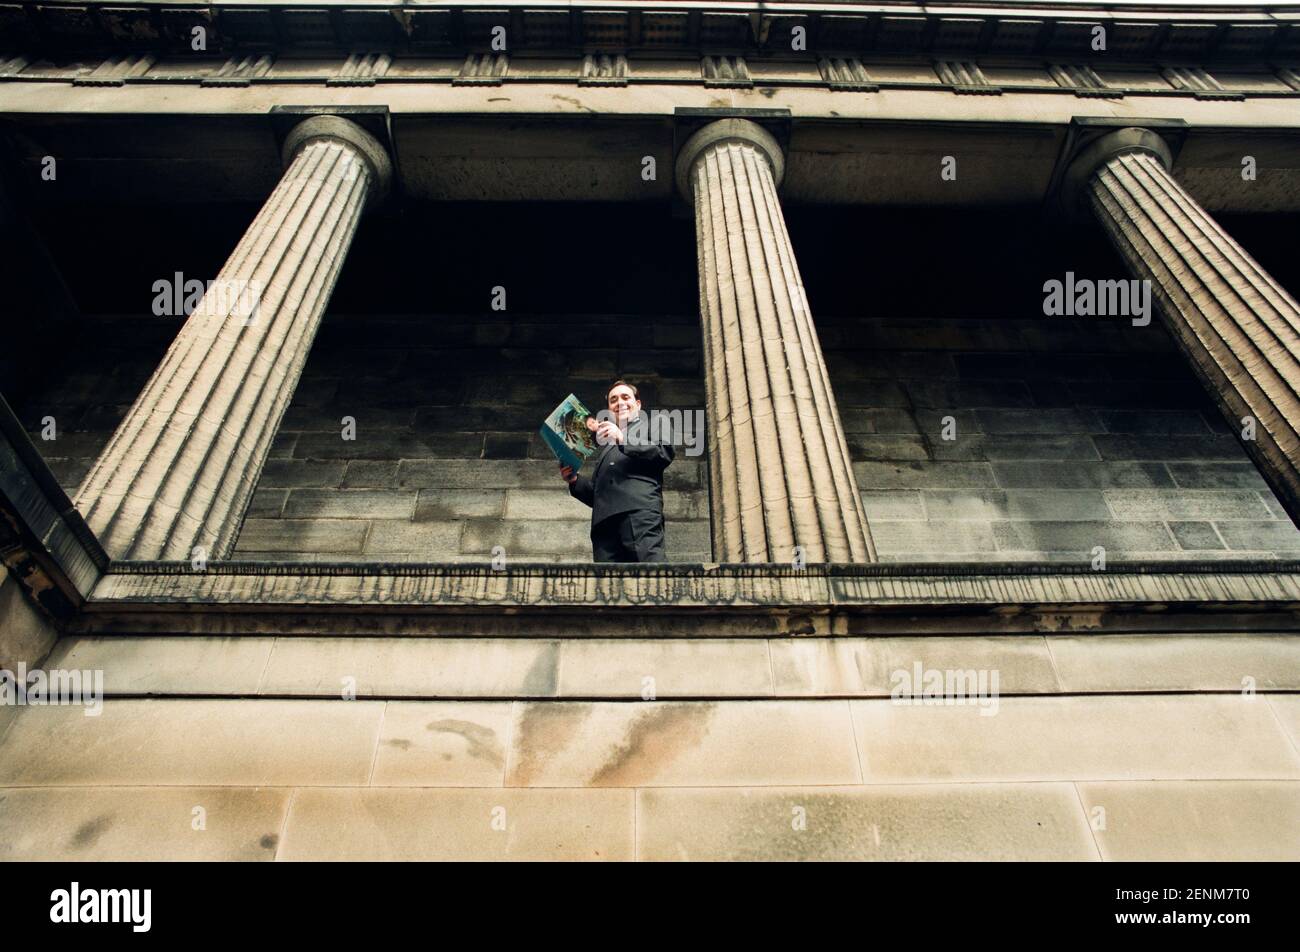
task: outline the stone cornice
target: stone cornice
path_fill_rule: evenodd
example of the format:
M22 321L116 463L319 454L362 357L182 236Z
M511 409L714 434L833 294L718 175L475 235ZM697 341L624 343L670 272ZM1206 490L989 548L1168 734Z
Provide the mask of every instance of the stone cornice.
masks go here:
M765 565L566 566L516 565L501 570L460 564L344 564L210 563L202 573L178 562L115 563L96 587L86 609L93 613L203 605L242 610L307 608L337 611L375 610L536 610L606 608L681 610L826 609L994 612L1045 608L1086 612L1126 608L1160 612L1172 607L1294 610L1300 603L1300 562L1224 562L1114 563L1105 571L1091 571L1088 566L955 564L814 565L801 570Z
M1118 101L1134 97L1203 102L1300 98L1300 65L1267 67L1256 63L1225 63L1193 69L1211 89L1179 85L1155 59L1140 63L1096 63L1096 68L1065 65L1069 57L1012 59L988 54L963 60L890 58L884 54L853 56L784 53L778 56L686 56L650 50L617 56L618 75L602 76L589 64L599 57L541 50L508 54L463 54L450 50L390 54L317 51L137 54L83 52L74 56L30 51L0 55L0 85L66 84L94 94L108 88L192 86L215 90L181 109L199 111L215 102L235 102L242 91L275 86L313 87L352 94L358 86L393 91L403 87L564 86L575 88L657 86L762 90L765 96L779 89L834 93L826 114L839 114L849 92L861 98L889 91L956 94L985 93L994 103L1034 94L1068 100ZM710 78L711 63L720 59L739 64L744 80L725 81ZM998 83L964 84L952 70L954 63L965 72L998 76ZM488 75L478 75L489 58L499 65Z
M489 50L493 26L507 26L510 50L769 52L789 49L792 28L805 27L810 51L1070 57L1114 62L1159 59L1182 62L1293 60L1300 52L1300 4L1094 3L1003 2L998 4L953 2L940 6L914 3L692 2L649 3L624 0L559 0L490 4L453 0L434 4L385 0L332 0L309 2L238 0L216 3L0 2L0 34L7 49L71 50L102 49L189 50L193 28L204 27L208 54L263 50L356 51ZM1107 53L1090 55L1092 28L1099 23L1108 29Z

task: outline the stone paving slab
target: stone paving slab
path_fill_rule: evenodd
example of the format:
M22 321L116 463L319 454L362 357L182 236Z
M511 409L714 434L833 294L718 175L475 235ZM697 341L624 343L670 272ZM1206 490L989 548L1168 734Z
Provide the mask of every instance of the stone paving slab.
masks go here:
M259 693L278 695L311 694L341 695L345 678L354 678L357 696L496 697L554 697L561 643L537 639L293 638L277 638Z
M997 697L995 707L963 706L901 705L888 699L865 700L393 702L255 699L109 699L98 717L86 717L82 707L21 707L0 747L0 786L267 785L350 785L598 787L607 786L758 786L981 782L1148 780L1300 780L1300 753L1292 732L1300 725L1300 697L1208 695Z
M1300 752L1300 696L1294 695L1280 695L1266 698L1266 702L1285 731L1296 750Z
M956 637L784 639L770 641L775 694L779 696L862 695L889 696L897 686L914 679L915 664L920 663L923 669L978 669L998 671L999 690L1004 693L1057 693L1060 689L1045 641L1040 636Z
M738 702L516 702L505 782L510 786L734 786L775 784L840 784L861 782L847 702L750 701Z
M498 787L503 785L511 722L511 702L389 702L384 715L371 783L376 786Z
M644 860L728 861L733 860L1066 860L1098 860L1098 853L1072 784L1051 784L960 784L826 788L644 789L637 792L637 856Z
M20 708L14 705L0 705L0 745L4 742L5 738L12 723L16 718L19 712Z
M328 519L281 519L247 518L242 525L234 557L247 557L280 551L294 552L304 550L312 553L356 556L360 554L368 526L367 522L360 520Z
M767 640L759 639L671 639L643 640L593 639L562 642L559 687L561 697L621 697L651 699L662 697L764 697L772 695L772 674Z
M274 639L212 636L190 637L153 636L149 637L62 638L43 667L103 671L105 694L254 694L271 655Z
M1300 636L1280 634L1237 634L1144 635L1050 635L1046 638L1063 690L1072 692L1167 691L1208 691L1283 690L1300 690Z
M200 699L172 700L122 700L106 701L100 716L85 716L83 707L63 706L24 707L16 717L0 749L0 786L83 785L87 786L365 784L370 776L383 708L382 702L357 701Z
M1229 695L1002 697L996 706L896 704L889 700L850 701L866 782L889 783L1091 780L1300 779L1300 756L1270 710L1268 698Z
M1116 861L1300 861L1300 783L1289 781L1200 781L1182 782L1080 783L1079 791L1104 859Z
M1300 857L1300 783L1292 781L1131 782L884 785L828 787L650 788L631 790L398 787L48 787L0 788L0 861L206 860L625 859L659 860L929 860L1294 861Z
M0 861L169 861L265 861L274 859L291 794L291 788L217 787L0 787Z
M175 695L342 697L347 688L362 698L597 698L626 699L887 696L918 661L926 669L997 670L1001 694L1242 691L1249 676L1256 691L1300 690L1300 635L1232 633L1179 635L1058 635L696 639L603 638L556 640L520 638L116 636L64 638L43 667L102 671L108 696ZM0 706L0 733L14 709Z
M634 790L554 790L375 788L309 788L296 790L278 859L291 860L625 860L633 858Z
M996 716L981 716L977 707L908 707L881 700L655 702L212 700L111 700L96 718L75 707L19 707L8 736L0 740L0 859L445 859L458 858L767 859L1300 859L1300 696L1201 695L1000 697ZM194 807L203 807L206 830L193 830Z

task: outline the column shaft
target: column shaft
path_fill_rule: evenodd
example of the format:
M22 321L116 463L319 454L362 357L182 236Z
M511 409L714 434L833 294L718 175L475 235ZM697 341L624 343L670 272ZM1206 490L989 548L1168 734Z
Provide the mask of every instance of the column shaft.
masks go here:
M115 559L191 559L193 548L203 546L208 558L224 558L233 546L248 503L285 410L291 398L369 194L377 190L386 169L377 169L372 152L338 137L302 137L283 177L192 314L82 485L76 503L108 552ZM257 300L250 316L229 289L250 287Z
M1150 281L1165 323L1235 431L1242 435L1247 417L1255 418L1255 440L1242 440L1246 450L1274 488L1294 521L1300 519L1300 306L1218 224L1175 180L1154 152L1132 150L1112 157L1099 166L1088 182L1086 197L1109 237L1136 275Z
M720 138L686 157L686 172L695 207L707 401L712 433L710 462L714 555L725 562L790 562L798 545L808 562L865 562L875 558L833 394L777 195L769 151L739 136Z

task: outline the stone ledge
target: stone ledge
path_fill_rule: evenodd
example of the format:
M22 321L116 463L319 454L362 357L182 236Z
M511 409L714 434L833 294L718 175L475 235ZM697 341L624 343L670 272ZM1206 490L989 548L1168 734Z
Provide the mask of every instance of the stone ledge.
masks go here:
M1249 686L1260 694L1300 691L1300 635L1295 632L1155 633L1144 635L886 635L815 638L458 637L203 635L72 636L64 638L44 666L48 670L102 670L105 697L236 697L337 699L348 684L360 699L506 700L555 698L573 700L642 700L649 686L658 700L713 699L889 698L901 672L911 672L918 661L928 670L997 671L1000 696L1073 694L1240 693Z
M304 606L342 610L371 608L429 610L539 610L586 607L678 610L686 608L826 610L845 607L863 611L946 608L984 612L1042 606L1080 610L1132 607L1160 611L1171 605L1290 610L1300 606L1300 563L1276 561L1226 565L1212 562L1113 563L1107 572L1091 572L1087 566L1043 565L931 564L817 565L800 570L775 566L727 565L599 566L515 565L502 570L463 564L371 564L209 563L206 573L194 573L187 563L117 563L95 588L86 610L100 613L150 606L162 610L201 605L225 610Z
M85 600L109 563L109 558L57 480L4 398L0 395L0 560L43 610L54 617L64 618L73 613Z
M1300 711L1295 695L1252 696L1207 694L1002 697L988 694L956 704L896 703L892 699L647 701L417 701L234 699L107 699L97 717L76 706L23 706L0 744L0 787L281 786L703 787L923 783L1170 781L1300 781L1300 756L1295 747Z

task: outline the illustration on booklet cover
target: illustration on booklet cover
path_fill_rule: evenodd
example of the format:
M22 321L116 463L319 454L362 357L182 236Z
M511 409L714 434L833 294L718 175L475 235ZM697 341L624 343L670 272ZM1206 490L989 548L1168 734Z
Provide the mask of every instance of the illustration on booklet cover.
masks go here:
M578 471L587 458L598 450L593 430L595 421L590 412L575 395L570 394L546 419L540 430L541 435L562 465L569 466Z

